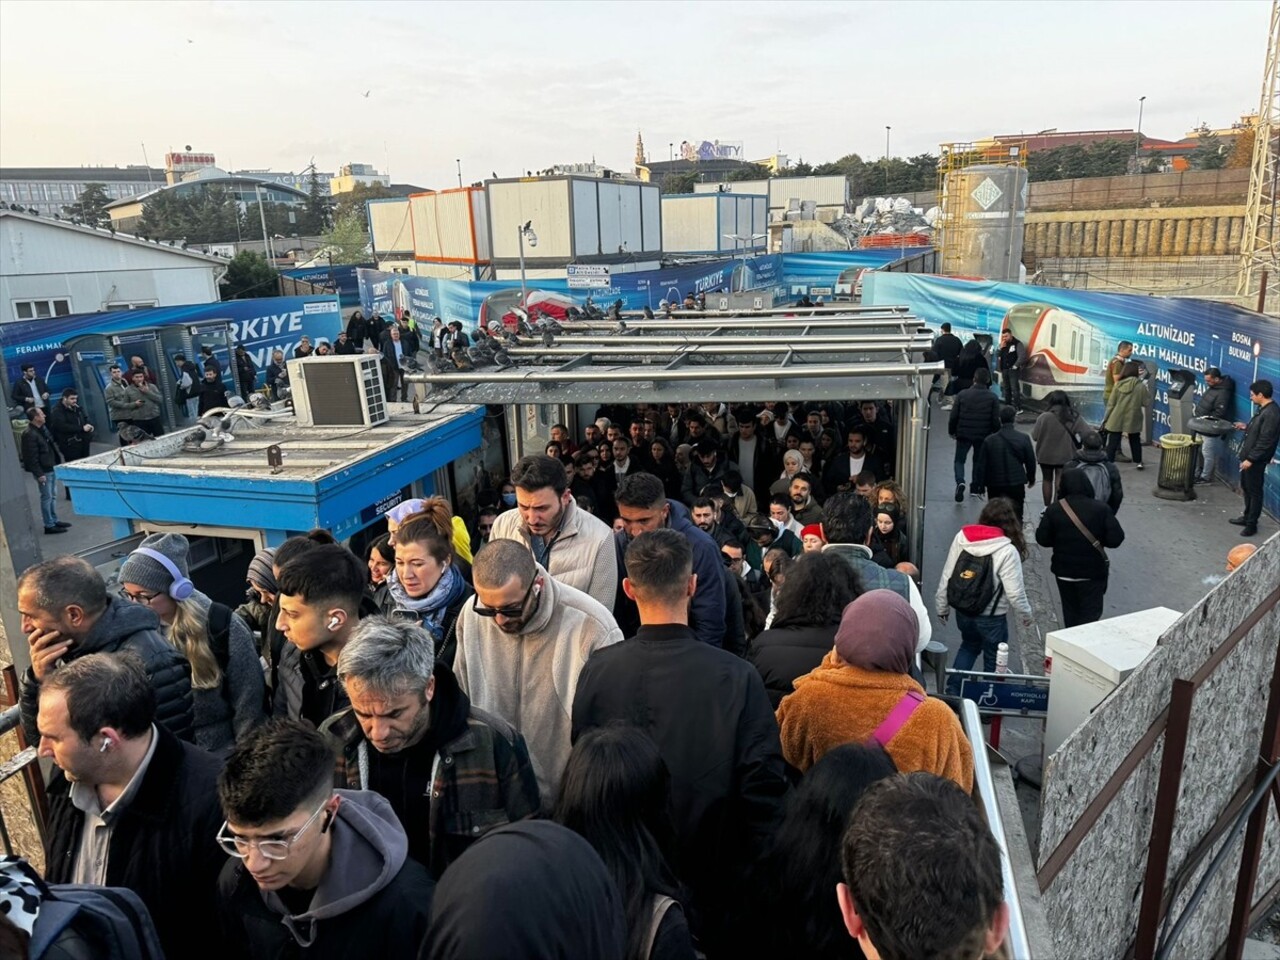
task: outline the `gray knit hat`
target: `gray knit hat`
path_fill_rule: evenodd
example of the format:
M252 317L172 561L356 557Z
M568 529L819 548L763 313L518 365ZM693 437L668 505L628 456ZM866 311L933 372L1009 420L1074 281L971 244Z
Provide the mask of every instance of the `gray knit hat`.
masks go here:
M122 583L132 583L152 592L167 593L175 578L159 561L134 551L129 555L120 568L118 579ZM160 553L172 561L184 578L189 577L188 568L189 543L186 537L180 534L161 533L148 535L139 546Z
M264 548L258 552L250 562L245 579L251 584L272 593L278 592L278 587L273 574L274 548Z

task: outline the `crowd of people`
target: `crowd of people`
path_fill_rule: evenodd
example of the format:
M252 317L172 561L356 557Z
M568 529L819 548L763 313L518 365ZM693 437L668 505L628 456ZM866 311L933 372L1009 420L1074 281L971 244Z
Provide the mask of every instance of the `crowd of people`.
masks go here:
M999 852L973 802L973 753L952 709L924 691L917 659L931 632L905 535L908 503L889 475L894 434L878 404L609 409L575 441L561 425L552 433L559 455L527 455L469 525L440 496L401 503L359 557L320 529L252 557L245 603L233 611L194 588L184 536L154 533L126 558L112 587L87 562L64 556L25 571L17 595L34 665L23 678L21 710L26 734L54 764L45 884L49 898L70 882L132 890L167 956L187 956L193 945L226 956L692 958L755 955L766 942L799 956L984 957L1005 935ZM947 882L924 884L899 869L906 860Z

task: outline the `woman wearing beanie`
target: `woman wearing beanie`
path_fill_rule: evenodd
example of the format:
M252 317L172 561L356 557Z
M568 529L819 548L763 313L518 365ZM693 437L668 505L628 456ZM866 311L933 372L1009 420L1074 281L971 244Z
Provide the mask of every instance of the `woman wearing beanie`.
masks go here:
M195 714L194 740L198 746L215 753L227 751L238 738L264 720L264 674L250 630L239 616L194 588L188 578L189 543L182 534L150 534L120 567L119 582L129 600L148 606L160 619L163 636L190 661Z
M431 634L435 647L435 660L452 667L456 650L456 622L463 605L475 594L459 571L450 541L430 516L420 515L407 520L396 530L395 569L387 578L388 589L398 615L414 620Z
M777 710L784 760L803 773L832 748L848 742L880 743L902 773L922 771L951 779L967 792L973 788L973 754L956 715L943 701L926 696L922 687L910 676L918 633L917 617L908 602L890 590L878 589L862 594L845 608L833 649L816 669L794 682L795 691L783 699Z
M803 526L801 533L801 541L804 552L820 552L827 542L825 538L821 524L816 523Z

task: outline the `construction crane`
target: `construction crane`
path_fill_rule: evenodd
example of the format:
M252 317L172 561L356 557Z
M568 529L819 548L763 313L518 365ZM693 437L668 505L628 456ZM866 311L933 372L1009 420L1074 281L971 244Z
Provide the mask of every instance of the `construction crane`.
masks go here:
M1241 266L1237 294L1241 299L1257 297L1260 311L1265 300L1267 277L1280 282L1280 237L1276 231L1280 193L1277 178L1280 173L1280 111L1280 0L1273 0L1254 146L1244 228L1241 244Z

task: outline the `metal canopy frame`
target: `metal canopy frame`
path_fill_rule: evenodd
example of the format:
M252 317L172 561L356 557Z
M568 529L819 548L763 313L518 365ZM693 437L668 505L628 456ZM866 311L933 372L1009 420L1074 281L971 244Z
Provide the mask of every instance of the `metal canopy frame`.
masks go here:
M815 319L796 318L794 310L738 312L715 320L700 311L693 320L659 318L626 323L622 333L614 321L566 322L547 344L533 337L518 337L503 347L514 366L408 373L403 379L427 395L449 390L448 402L497 404L516 407L597 403L726 402L875 399L893 401L899 430L897 474L913 506L912 534L915 557L922 558L929 388L933 377L944 372L944 364L922 359L930 344L923 322L902 308L850 308L842 305ZM516 410L516 422L531 421L526 410Z

